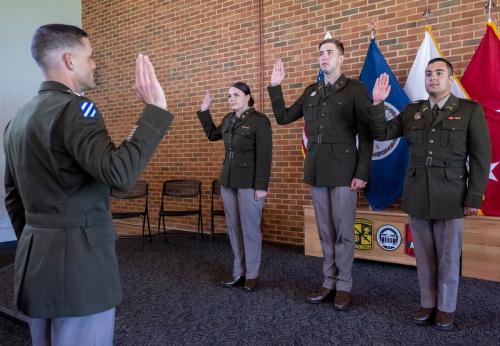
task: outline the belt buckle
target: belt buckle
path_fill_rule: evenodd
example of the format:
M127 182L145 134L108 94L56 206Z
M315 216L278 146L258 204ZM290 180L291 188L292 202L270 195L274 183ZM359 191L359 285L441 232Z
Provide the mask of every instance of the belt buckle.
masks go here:
M320 144L322 143L322 135L320 135L322 134L318 135L317 139L317 143Z
M234 153L235 152L231 151L229 153L229 159L233 159L234 155Z
M426 159L426 165L427 167L431 167L432 163L432 157L429 157L429 155Z

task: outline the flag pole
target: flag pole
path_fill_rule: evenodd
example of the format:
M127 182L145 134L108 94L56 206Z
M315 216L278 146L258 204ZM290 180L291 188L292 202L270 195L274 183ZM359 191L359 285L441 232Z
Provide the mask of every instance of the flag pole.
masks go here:
M371 40L374 40L375 38L375 18L372 18L371 21Z
M488 23L491 23L492 21L491 13L492 11L493 6L495 6L492 2L492 0L489 0L487 5L485 7L488 11Z
M432 17L432 13L427 0L427 6L423 14L424 17L426 17L426 28L430 29L431 27L430 22Z

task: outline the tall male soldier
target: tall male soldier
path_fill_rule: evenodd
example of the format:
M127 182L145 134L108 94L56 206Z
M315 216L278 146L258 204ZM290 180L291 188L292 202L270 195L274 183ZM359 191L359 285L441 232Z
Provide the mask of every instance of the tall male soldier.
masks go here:
M320 67L324 74L324 81L308 86L298 100L289 108L285 107L281 86L284 76L283 63L279 59L274 66L271 79L271 85L268 89L277 123L281 125L288 124L304 117L308 136L307 152L304 167L304 181L311 186L311 191L316 220L324 258L323 268L324 280L321 288L306 297L309 303L320 303L335 295L334 307L339 310L344 310L350 307L352 282L351 272L354 255L354 228L357 194L356 190L364 188L369 177L373 144L368 124L368 108L371 100L365 87L359 82L348 78L340 72L344 57L344 46L340 41L333 39L326 39L319 44L319 59ZM373 112L384 112L383 107L379 107ZM356 134L359 139L359 150L356 146Z
M415 247L419 284L421 293L421 307L414 317L415 324L428 324L434 322L434 326L440 330L452 330L454 325L454 313L456 308L464 216L474 215L480 206L488 177L491 152L489 134L483 111L480 105L472 101L455 97L451 92L453 77L453 69L451 64L443 58L429 60L425 73L425 87L430 99L408 105L399 116L386 123L385 118L379 115L373 115L372 130L375 140L385 140L404 136L409 144L410 157L403 195L402 209L410 215L412 234ZM373 94L374 104L381 102L390 94L389 77L385 73L376 82Z
M172 120L172 115L166 111L166 98L147 56L139 55L137 59L135 88L138 98L147 104L131 135L118 148L110 141L102 116L94 104L79 94L95 87L93 51L86 33L78 27L51 23L37 29L32 39L31 51L44 76L39 92L31 101L22 107L6 129L4 140L6 156L5 186L6 190L6 206L16 233L19 237L15 266L15 303L17 308L28 316L33 345L111 345L113 338L115 306L122 300L122 295L115 249L116 235L109 210L109 187L125 190L132 185L149 160Z

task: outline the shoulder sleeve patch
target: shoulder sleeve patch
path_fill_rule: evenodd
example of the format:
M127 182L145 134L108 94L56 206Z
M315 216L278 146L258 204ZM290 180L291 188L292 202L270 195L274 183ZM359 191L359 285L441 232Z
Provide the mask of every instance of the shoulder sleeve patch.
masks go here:
M97 110L94 104L90 101L86 100L87 101L80 101L80 107L83 119L84 118L93 118L97 117Z

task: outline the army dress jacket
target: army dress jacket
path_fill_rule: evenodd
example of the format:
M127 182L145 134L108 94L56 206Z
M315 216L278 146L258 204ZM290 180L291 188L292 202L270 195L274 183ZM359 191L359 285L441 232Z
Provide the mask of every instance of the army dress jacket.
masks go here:
M269 86L268 91L272 104L273 111L278 124L285 125L304 117L308 139L306 157L304 163L304 182L312 186L325 187L350 186L353 178L357 178L367 182L370 174L373 145L368 122L368 107L371 107L371 101L366 88L361 82L350 79L342 74L331 87L327 90L323 81L308 86L298 100L290 107L286 109L281 86ZM384 111L382 107L375 107L375 113ZM356 144L357 134L359 139L359 149Z
M402 209L411 216L424 220L462 218L464 207L480 208L488 177L491 152L489 132L482 108L475 102L450 95L448 100L433 121L429 100L408 104L400 115L386 123L384 116L371 115L373 137L378 140L386 140L404 136L408 144L410 158L406 175L402 200ZM466 162L468 158L468 169Z
M238 120L233 112L228 114L223 119L220 126L216 127L213 121L209 110L203 111L198 111L198 116L205 133L210 141L215 141L223 139L225 150L225 157L221 171L219 180L222 186L238 189L239 188L250 188L267 191L271 174L272 154L272 131L270 122L266 115L257 111L252 107L243 113Z
M147 105L132 134L118 148L112 143L100 113L90 100L74 93L62 83L45 80L36 96L19 110L16 116L7 126L4 138L6 157L5 185L6 193L6 207L18 238L15 266L15 306L29 317L38 318L50 318L72 316L82 316L104 311L116 306L122 299L122 294L115 248L116 234L109 209L110 187L125 190L132 185L149 160L172 120L172 115L166 111L152 105Z

